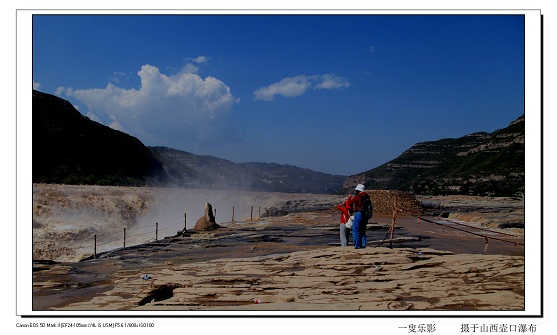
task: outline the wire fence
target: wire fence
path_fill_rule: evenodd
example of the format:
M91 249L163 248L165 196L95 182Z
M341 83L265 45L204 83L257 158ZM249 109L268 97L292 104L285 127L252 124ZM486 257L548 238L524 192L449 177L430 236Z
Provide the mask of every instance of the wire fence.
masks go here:
M132 230L138 230L148 228L153 228L153 225L137 227L128 228L124 228L124 238L123 242L125 248L126 242L126 238L130 238L130 239L148 235L154 236L154 240L158 240L158 233L169 229L181 225L181 223L179 223L166 227L160 230L158 221L154 226L155 230L147 231L149 232L138 233L134 235L127 235L128 232ZM96 244L97 248L98 247L105 245L111 244L122 239L120 238L115 238L115 239ZM161 223L161 224L180 219L180 217L177 217ZM153 241L148 239L146 242ZM184 226L185 228L185 223Z
M517 236L510 234L490 229L472 226L453 221L449 222L463 227L455 227L425 218L422 216L414 216L417 220L418 225L422 221L423 221L435 224L462 232L484 238L484 253L487 252L490 239L513 244L516 246L520 245L524 246L524 243L508 240L510 239L492 236L497 234L517 238ZM393 247L394 229L396 223L397 213L402 210L397 205L397 197L395 196L393 205L392 220L387 234L383 240L375 246L375 247L382 245L390 235L390 239L389 243L391 248ZM482 232L470 231L472 230L477 230Z
M118 242L122 243L122 247L109 248L102 252L107 252L126 248L126 242L134 241L134 245L149 243L159 240L159 233L182 226L184 230L187 230L187 212L184 215L163 221L141 226L123 227L123 236L118 236L108 240L104 236L102 243L98 243L97 238L97 234L93 235L93 246L88 246L73 248L75 250L92 250L92 257L97 259L97 252L99 248L104 246L113 245ZM516 245L525 245L521 243L498 237L487 236L493 234L499 234L511 237L517 237L512 235L488 229L461 224L458 224L464 228L470 228L482 231L488 234L483 234L480 232L473 232L467 229L452 227L446 225L420 216L417 216L418 222L423 221L440 225L484 238L485 240L485 248L487 251L488 240L491 239L515 244ZM394 206L393 217L389 233L392 247L393 234L398 210L395 197ZM254 207L252 206L250 210L250 215L249 220L254 220ZM235 207L232 207L232 213L231 222L235 222ZM264 216L275 216L267 208ZM257 219L261 218L261 207L258 208ZM216 219L217 211L214 207L214 216ZM150 236L150 238L141 240L140 238ZM177 222L171 225L166 225L175 221ZM299 209L293 212L305 211ZM379 245L385 242L386 237ZM183 218L183 221L177 221ZM160 228L163 224L164 228Z
M524 243L510 240L506 238L497 237L491 236L498 234L511 237L518 238L517 236L510 234L490 229L478 227L457 222L453 221L449 221L450 223L458 225L464 227L486 232L487 233L476 232L461 228L457 227L452 227L446 224L428 219L421 217L417 217L418 222L423 221L431 223L442 226L448 228L453 229L469 234L477 236L484 238L485 242L485 251L487 251L490 239L513 244L516 246L520 245L524 247Z
M185 215L150 224L140 226L124 227L122 235L113 233L114 237L107 239L106 235L102 237L102 242L99 242L97 234L92 235L92 246L75 247L71 249L78 251L85 251L84 254L92 251L92 257L96 259L98 253L102 247L111 246L117 243L122 243L120 247L106 248L101 252L109 252L132 246L126 243L132 241L134 245L138 245L158 241L163 232L173 229L177 233L181 230L176 228L181 227L187 231L187 213L183 213ZM249 220L254 220L254 207L252 206L250 210L250 215ZM231 222L235 222L235 207L232 207L232 213ZM257 219L261 218L261 207L258 208ZM216 208L213 208L215 219L217 214ZM151 238L140 239L149 235ZM176 221L176 223L169 225L167 224ZM269 215L268 210L266 215ZM85 241L83 238L81 241Z

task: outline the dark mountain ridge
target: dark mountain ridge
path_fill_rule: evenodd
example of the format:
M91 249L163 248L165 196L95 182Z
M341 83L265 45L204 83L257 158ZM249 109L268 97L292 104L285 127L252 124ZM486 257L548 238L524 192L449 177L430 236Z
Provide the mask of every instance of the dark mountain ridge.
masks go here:
M386 189L406 191L418 194L429 195L452 194L492 196L512 196L523 195L525 186L525 124L523 115L513 122L507 127L491 133L480 132L471 134L458 138L451 138L419 143L415 144L396 158L374 169L351 176L345 180L343 187L346 191L358 183L362 183L371 189Z
M52 95L33 90L32 123L32 178L34 183L87 184L108 185L149 186L247 190L295 193L337 193L341 188L345 176L335 176L290 165L283 165L271 163L237 163L211 156L202 156L174 149L161 147L147 147L137 138L113 129L91 120L75 109L68 101Z
M404 191L425 195L452 194L506 196L516 196L524 193L525 149L524 140L525 136L524 115L505 128L491 133L480 132L460 137L417 143L393 160L371 170L349 177L327 174L293 166L270 163L237 163L211 156L202 156L166 147L147 147L136 138L93 121L79 113L67 100L33 90L33 112L32 167L33 183L44 183L118 185L145 186L171 186L193 188L228 189L298 193L335 193L351 191L356 184L363 183L369 189L384 189Z
M33 182L40 183L119 185L143 186L147 184L155 184L165 180L166 176L160 161L155 158L148 148L141 143L137 138L92 121L78 111L67 101L52 95L33 90L32 115L32 174Z
M238 163L211 156L203 156L165 147L149 147L156 157L161 161L169 178L169 182L183 187L198 188L202 187L208 188L265 191L295 193L312 193L329 194L336 193L341 189L345 176L337 176L310 170L291 165L284 165L273 163Z

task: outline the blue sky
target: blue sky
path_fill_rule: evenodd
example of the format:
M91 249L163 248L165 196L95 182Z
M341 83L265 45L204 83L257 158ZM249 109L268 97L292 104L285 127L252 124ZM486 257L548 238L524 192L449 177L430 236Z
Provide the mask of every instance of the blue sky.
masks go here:
M519 15L65 15L34 15L33 20L33 84L35 89L67 99L82 113L97 121L135 136L148 146L161 145L198 154L211 155L239 162L269 162L292 165L333 174L351 175L371 169L395 158L415 143L465 135L480 131L490 132L504 127L524 113L524 17Z

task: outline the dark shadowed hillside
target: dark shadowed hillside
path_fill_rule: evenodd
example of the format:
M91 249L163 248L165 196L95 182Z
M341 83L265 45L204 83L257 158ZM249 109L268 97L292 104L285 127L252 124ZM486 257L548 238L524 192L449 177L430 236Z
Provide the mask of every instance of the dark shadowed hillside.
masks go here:
M33 183L118 185L141 186L172 186L194 188L270 191L294 193L336 193L341 189L344 178L293 166L268 163L236 163L215 157L197 155L169 148L159 147L147 147L136 138L93 121L84 116L67 101L49 94L33 91L33 128L32 151Z
M172 183L184 187L198 188L246 190L297 193L315 193L328 194L337 193L341 188L345 177L332 175L314 171L290 165L283 165L271 163L237 163L211 156L203 156L164 147L149 147L156 157L163 162L164 168Z
M32 139L32 168L33 182L40 183L119 185L144 185L161 181L166 178L161 162L154 158L151 152L136 138L93 121L83 115L78 111L66 100L33 90L32 124L33 128Z
M416 144L395 159L376 168L350 177L344 183L344 189L352 187L357 183L363 183L370 189L387 189L407 191L426 195L453 194L503 196L516 196L524 193L525 151L525 134L524 115L513 122L507 127L491 133L475 133L459 138L444 139Z
M524 115L507 127L490 133L475 133L459 138L452 138L415 144L395 159L371 170L349 177L327 174L293 166L270 163L237 163L211 156L203 156L164 147L147 147L137 138L92 121L80 113L66 100L33 90L33 113L32 166L34 183L43 183L151 186L171 186L195 188L330 194L353 189L354 185L362 182L369 189L384 189L406 191L426 195L453 194L501 196L516 196L524 193L525 141Z

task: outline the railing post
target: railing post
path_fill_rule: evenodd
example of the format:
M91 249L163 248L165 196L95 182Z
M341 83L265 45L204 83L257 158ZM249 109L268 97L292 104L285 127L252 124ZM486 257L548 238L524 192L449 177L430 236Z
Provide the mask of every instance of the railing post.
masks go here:
M396 218L398 209L397 204L397 197L395 194L394 201L394 206L392 218L392 222L390 232L390 247L392 250L393 246L393 237L394 229L396 222Z

